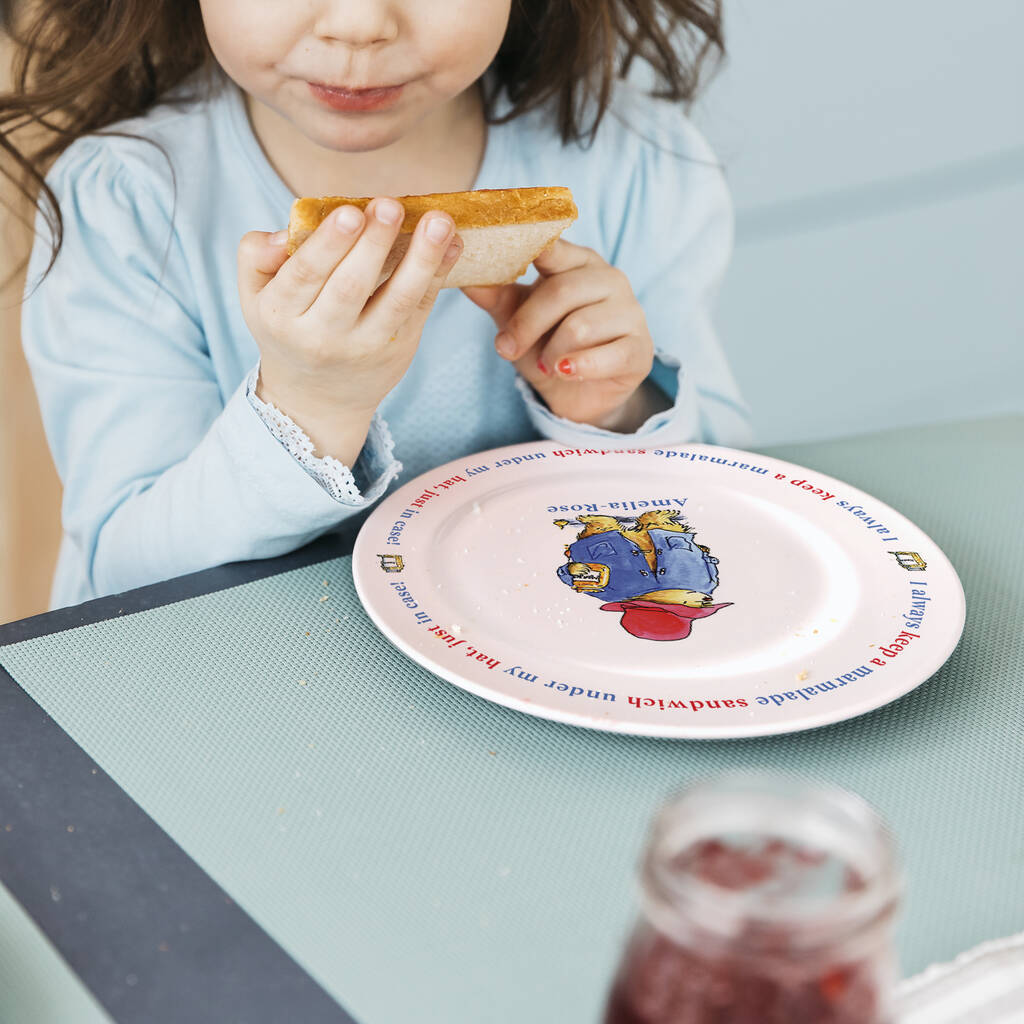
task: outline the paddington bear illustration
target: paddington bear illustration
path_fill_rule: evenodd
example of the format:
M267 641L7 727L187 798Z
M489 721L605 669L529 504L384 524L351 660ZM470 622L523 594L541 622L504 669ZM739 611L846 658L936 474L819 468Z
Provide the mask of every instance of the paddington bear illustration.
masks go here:
M556 569L560 579L576 591L602 599L601 611L621 612L621 626L629 633L641 639L661 641L682 640L689 636L695 619L709 617L732 602L713 604L711 596L719 582L718 561L705 546L695 543L695 532L679 518L681 510L655 509L633 518L582 514L577 520L554 520L556 526L582 525L575 541L565 547L567 562Z

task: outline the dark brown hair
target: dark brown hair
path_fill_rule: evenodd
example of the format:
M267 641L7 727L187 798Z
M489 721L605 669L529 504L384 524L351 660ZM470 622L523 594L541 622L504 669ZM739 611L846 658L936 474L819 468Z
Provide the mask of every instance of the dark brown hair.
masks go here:
M0 94L0 173L14 183L23 197L43 211L53 242L49 270L61 246L63 225L59 206L44 177L49 166L76 138L101 132L124 118L141 115L194 71L214 70L214 59L206 41L198 0L32 0L21 25L16 18L12 33L18 46L12 93ZM696 96L705 59L723 55L721 0L513 0L508 28L483 90L487 123L503 123L544 104L551 106L563 143L592 138L608 106L615 80L626 75L636 56L650 63L655 76L654 96L687 103ZM512 104L505 116L495 119L494 103L503 90ZM584 102L597 101L591 125L582 125ZM24 140L39 130L45 140L31 148Z

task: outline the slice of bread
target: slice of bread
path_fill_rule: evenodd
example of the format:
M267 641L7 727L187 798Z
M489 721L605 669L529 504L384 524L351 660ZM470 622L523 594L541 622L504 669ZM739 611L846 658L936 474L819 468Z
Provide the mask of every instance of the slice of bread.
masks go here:
M525 273L531 262L556 240L577 217L578 212L570 190L564 187L532 187L433 194L397 197L405 209L405 217L396 241L385 261L378 285L388 278L408 249L413 231L421 216L429 210L441 209L451 216L464 245L463 252L447 276L445 288L512 283ZM352 205L365 209L371 198L324 197L298 199L293 203L289 224L288 253L292 254L332 210L343 205Z

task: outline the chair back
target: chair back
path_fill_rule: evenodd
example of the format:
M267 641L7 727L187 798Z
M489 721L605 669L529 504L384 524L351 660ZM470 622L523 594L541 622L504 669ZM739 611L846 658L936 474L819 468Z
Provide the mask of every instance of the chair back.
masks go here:
M7 282L0 290L0 623L46 611L61 535L61 488L44 434L39 409L20 341L20 304L24 283L24 269L10 277L24 261L31 247L31 211L12 185L0 178L0 283ZM0 34L0 90L9 91L12 48L9 40Z

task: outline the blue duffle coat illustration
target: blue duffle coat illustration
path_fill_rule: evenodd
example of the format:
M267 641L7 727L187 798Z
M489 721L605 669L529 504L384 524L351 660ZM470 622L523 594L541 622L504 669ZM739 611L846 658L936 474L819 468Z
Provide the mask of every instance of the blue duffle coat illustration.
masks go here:
M694 534L656 529L650 529L649 535L654 546L656 563L653 570L639 547L617 531L598 533L575 541L567 548L569 561L607 567L607 573L595 570L590 584L579 588L605 601L623 601L654 590L683 589L710 595L718 584L717 559L696 545ZM574 581L566 563L557 568L558 577L571 587Z

